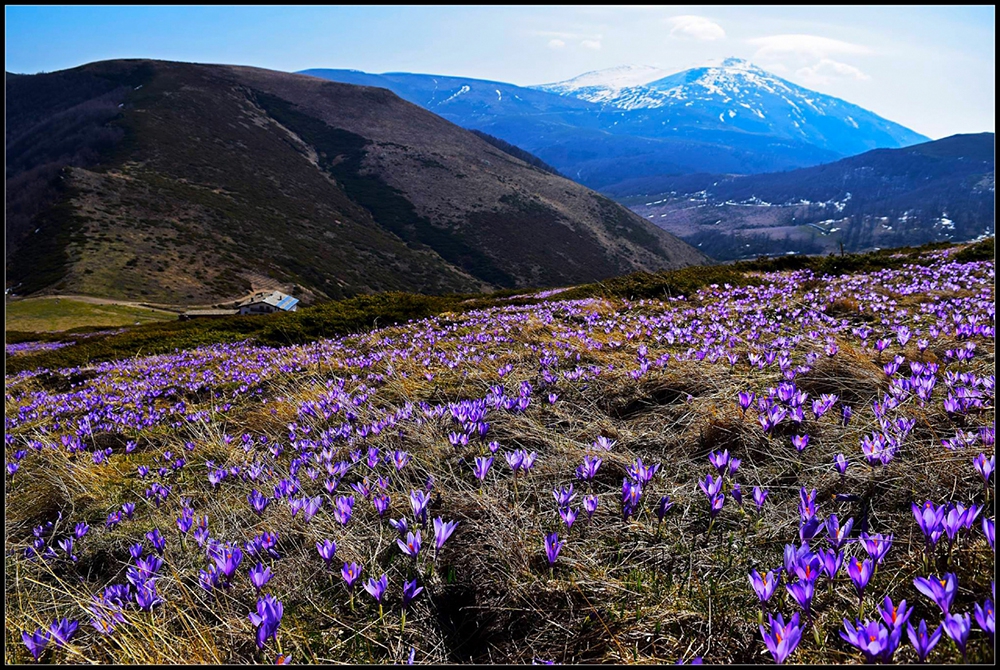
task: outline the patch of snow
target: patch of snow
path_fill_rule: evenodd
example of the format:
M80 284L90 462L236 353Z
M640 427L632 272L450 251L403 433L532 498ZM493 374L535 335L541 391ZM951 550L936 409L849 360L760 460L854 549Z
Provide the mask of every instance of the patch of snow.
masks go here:
M471 90L468 85L463 85L458 92L452 95L441 103L442 104L446 103Z
M499 89L495 89L498 96L498 101L501 101L502 99L502 95L500 90Z
M850 125L857 129L859 127L857 123L851 116L847 116L845 120Z
M530 87L563 95L572 94L583 89L603 89L616 95L621 89L644 85L665 77L672 73L665 70L649 66L624 65L601 70L587 72L571 79L558 82Z

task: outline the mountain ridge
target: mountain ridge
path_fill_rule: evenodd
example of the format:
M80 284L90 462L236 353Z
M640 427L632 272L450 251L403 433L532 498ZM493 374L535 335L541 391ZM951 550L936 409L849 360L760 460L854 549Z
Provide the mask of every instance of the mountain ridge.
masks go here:
M878 149L830 163L786 172L755 175L692 175L650 178L628 190L644 189L649 195L642 200L631 198L634 211L723 261L777 253L827 253L841 249L851 252L935 242L967 242L993 234L995 227L995 134L989 133L957 135L899 149Z
M608 199L530 165L383 89L339 84L311 77L245 67L132 60L101 62L46 75L7 78L7 95L28 111L16 115L6 146L34 147L35 161L7 179L22 179L40 166L55 166L58 195L7 237L19 248L12 263L8 253L8 284L142 299L198 302L245 292L248 269L294 283L318 297L340 297L372 291L405 290L432 293L575 283L584 278L704 263L705 257ZM61 118L58 114L78 109L60 98L68 82L84 91L81 105L114 92L93 119ZM115 134L96 159L64 160L80 145L66 129L79 126L92 135ZM65 140L65 147L39 145L47 132Z
M763 89L756 92L770 96L763 103L750 93L740 105L702 91L679 97L675 78L698 80L691 70L659 78L662 71L643 65L586 73L567 81L527 87L487 80L411 73L370 74L354 70L309 69L301 73L332 80L383 87L463 127L483 131L527 151L574 180L605 193L633 180L658 174L721 173L747 174L787 170L834 161L879 146L893 147L926 139L922 136L849 103L803 89L770 74L764 79L746 66L727 63L728 70L752 73L777 92L778 81L788 101ZM831 114L815 112L803 100L832 105ZM636 86L626 86L630 77L634 82L659 77ZM702 72L722 72L722 66L702 68ZM775 117L766 123L758 115Z

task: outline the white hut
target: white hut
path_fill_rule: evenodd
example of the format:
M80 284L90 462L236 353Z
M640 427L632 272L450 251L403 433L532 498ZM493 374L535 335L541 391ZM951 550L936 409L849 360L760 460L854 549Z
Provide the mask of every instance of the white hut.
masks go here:
M278 291L272 291L268 292L259 292L239 305L239 315L262 314L271 313L279 311L296 311L299 300Z

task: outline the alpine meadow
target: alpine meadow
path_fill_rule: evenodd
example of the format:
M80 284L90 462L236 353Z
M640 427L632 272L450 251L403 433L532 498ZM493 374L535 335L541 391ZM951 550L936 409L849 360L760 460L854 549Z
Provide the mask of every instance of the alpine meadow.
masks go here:
M995 197L993 7L307 7L10 7L6 8L5 345L5 662L9 664L991 664L995 662Z

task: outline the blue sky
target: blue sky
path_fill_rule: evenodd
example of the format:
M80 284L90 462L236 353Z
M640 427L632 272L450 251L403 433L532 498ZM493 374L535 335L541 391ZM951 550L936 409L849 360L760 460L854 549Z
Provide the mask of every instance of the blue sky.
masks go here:
M98 60L141 57L194 62L242 64L292 72L313 67L350 68L374 72L405 71L483 78L527 85L563 80L591 70L627 64L652 65L676 72L717 58L742 57L793 82L852 102L933 138L964 132L995 130L995 8L991 6L807 7L630 6L622 7L50 7L6 7L6 71L24 73L59 70Z

